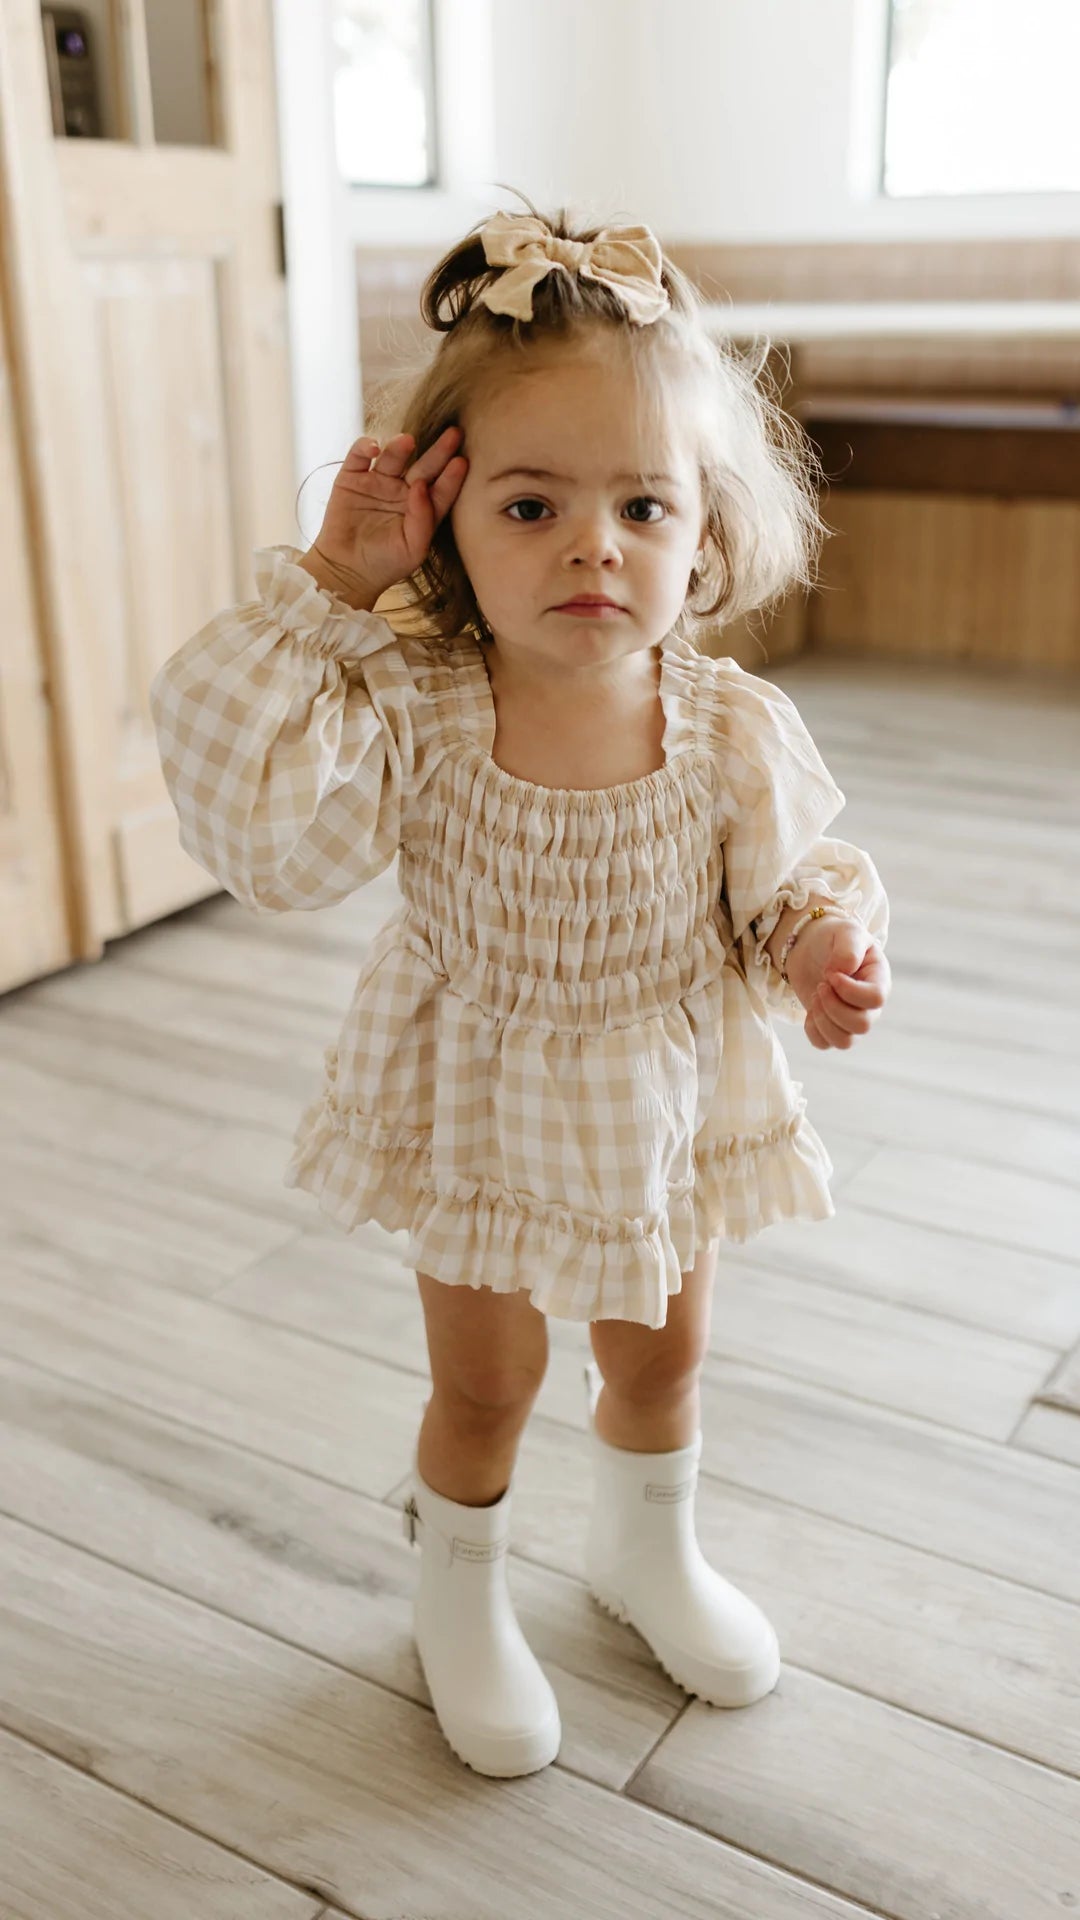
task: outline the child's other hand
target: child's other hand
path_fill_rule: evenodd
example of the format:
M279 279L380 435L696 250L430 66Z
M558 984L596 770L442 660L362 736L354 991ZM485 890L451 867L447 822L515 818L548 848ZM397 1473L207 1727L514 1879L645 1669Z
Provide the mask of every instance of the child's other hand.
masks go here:
M414 461L415 439L404 433L391 438L381 450L377 439L361 436L350 448L335 480L319 534L304 562L318 579L323 572L354 605L373 605L383 592L415 572L427 555L436 528L456 500L467 473L468 459L458 452L464 430L452 424Z
M891 970L883 951L860 923L829 916L807 927L792 950L788 966L789 981L808 1013L804 1028L807 1037L818 1050L850 1048L854 1039L870 1031L891 992Z

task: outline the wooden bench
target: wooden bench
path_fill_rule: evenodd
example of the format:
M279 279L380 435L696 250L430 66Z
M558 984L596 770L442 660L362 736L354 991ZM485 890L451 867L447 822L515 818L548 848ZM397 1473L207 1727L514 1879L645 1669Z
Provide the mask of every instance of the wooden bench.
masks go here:
M826 396L802 401L795 409L819 455L830 486L872 491L988 495L1001 499L1080 499L1080 401L1049 402L864 396Z
M820 454L827 482L820 505L831 534L823 549L817 590L808 598L792 594L764 642L772 660L809 647L1025 667L1080 668L1080 302L1074 299L881 301L713 304L709 321L717 333L744 346L769 341L781 365L784 405L803 422ZM712 651L727 651L729 630L722 630Z

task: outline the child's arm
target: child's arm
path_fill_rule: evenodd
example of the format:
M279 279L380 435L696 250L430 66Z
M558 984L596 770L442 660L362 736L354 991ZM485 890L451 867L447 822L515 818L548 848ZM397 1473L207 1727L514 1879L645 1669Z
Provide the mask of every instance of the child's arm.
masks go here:
M310 574L320 588L358 611L371 612L380 596L367 583L359 579L343 566L329 562L313 546L297 556L297 564Z
M150 684L149 699L165 780L178 816L180 844L232 894L256 913L319 908L335 903L386 869L399 847L402 796L411 775L414 755L412 721L414 686L397 636L384 620L321 591L291 548L269 548L256 554L257 600L220 612L163 664Z
M762 944L776 970L781 971L787 940L807 912L819 907L827 909L835 905L834 895L822 892L809 894L804 908L784 907L781 911L773 932Z
M794 867L745 927L740 943L746 970L771 1013L789 1022L804 1022L829 971L857 971L874 952L888 977L883 951L888 933L889 910L887 896L874 863L862 849L837 839L820 837L807 848ZM816 906L839 909L804 927L787 954L786 982L780 973L784 947L795 926ZM848 1031L864 1030L860 1021ZM864 996L868 1012L873 1000ZM830 1035L828 1044L841 1044ZM807 1023L808 1038L815 1037Z
M460 490L468 465L456 424L418 455L412 435L396 435L383 447L367 435L354 442L338 471L317 540L305 555L291 548L263 549L255 559L260 600L218 614L163 665L150 685L150 702L165 778L179 818L181 845L256 913L322 907L340 900L388 867L399 846L403 794L415 765L414 687L400 642L387 622L370 611L386 589L416 572Z
M825 829L842 809L846 798L832 778L791 699L779 687L744 672L732 660L715 662L718 742L726 785L723 892L733 938L749 984L770 1013L790 1021L804 1021L821 981L808 962L844 967L853 959L843 941L884 946L888 928L888 901L870 856L848 842L825 837ZM831 914L803 929L789 953L786 983L779 970L785 941L799 919L817 905L841 907L850 919Z

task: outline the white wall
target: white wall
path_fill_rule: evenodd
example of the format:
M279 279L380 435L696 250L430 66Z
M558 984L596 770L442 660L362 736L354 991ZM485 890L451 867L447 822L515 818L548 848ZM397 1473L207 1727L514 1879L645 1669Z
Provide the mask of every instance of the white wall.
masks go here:
M638 57L640 0L494 0L495 145L498 180L524 191L541 209L566 204L580 213L635 220L645 152L640 130L642 103L647 97Z
M566 205L580 216L648 222L666 240L762 242L937 237L1080 234L1080 194L883 200L877 193L884 77L886 0L435 0L442 184L438 189L348 189L337 179L330 116L329 0L276 0L293 315L299 473L342 453L343 422L359 418L352 250L364 243L448 244L496 208L520 206L506 189L521 189L542 209Z
M280 537L297 545L308 544L318 528L334 476L332 467L316 474L314 469L341 460L359 429L361 412L354 268L346 214L346 190L338 177L331 114L332 65L328 9L309 0L275 0L274 17L282 196L284 201L296 484L306 481L296 523Z
M661 139L639 150L637 197L643 216L667 237L751 241L1080 234L1080 194L935 197L902 201L881 199L876 190L884 84L886 0L636 0L639 69L647 81L651 111L660 115Z
M562 204L603 217L646 220L667 240L759 241L1080 234L1080 194L937 196L914 200L884 199L877 194L884 87L887 0L436 0L441 66L441 110L446 188L402 192L352 189L342 210L347 232L357 240L450 240L495 207L516 205L501 186L520 188L541 207Z
M585 196L616 214L626 211L654 226L665 240L764 241L1080 233L1080 194L944 197L899 201L877 196L885 66L886 0L588 0L494 0L497 178L522 186L537 201Z
M338 174L332 114L332 57L330 0L273 0L283 201L285 209L296 477L302 489L297 524L284 536L301 545L315 536L334 476L332 464L340 461L359 430L362 416L354 255L356 244L394 241L440 245L492 211L494 166L491 0L436 0L436 52L443 187L434 190L349 189Z

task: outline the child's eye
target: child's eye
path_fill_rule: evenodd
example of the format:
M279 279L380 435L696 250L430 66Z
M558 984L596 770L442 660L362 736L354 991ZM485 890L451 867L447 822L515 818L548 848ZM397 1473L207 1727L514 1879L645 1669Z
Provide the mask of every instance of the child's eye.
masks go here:
M539 507L546 511L543 503L535 499L527 499L512 503L506 510L508 514L513 512L514 507L519 506L524 506ZM519 524L535 524L535 521L527 520L524 522L519 522Z
M663 514L666 510L664 503L654 496L640 496L628 503L628 507L647 506L656 506ZM505 511L509 514L513 513L515 507L536 507L547 512L544 503L533 497L511 503ZM635 524L656 524L656 517L651 517L647 520L635 519ZM531 515L517 524L537 524L537 520Z

